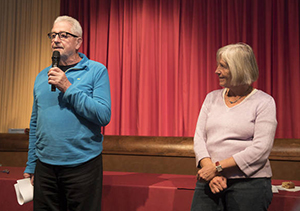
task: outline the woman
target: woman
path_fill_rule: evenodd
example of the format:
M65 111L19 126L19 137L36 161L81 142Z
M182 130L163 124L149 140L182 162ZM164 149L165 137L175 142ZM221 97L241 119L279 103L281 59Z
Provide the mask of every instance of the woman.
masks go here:
M272 199L271 179L272 173L268 157L271 151L274 139L277 124L276 115L276 108L274 100L271 96L263 92L252 87L252 83L258 79L258 69L254 54L250 45L241 43L224 46L217 51L217 68L215 72L218 76L220 86L225 88L213 91L207 95L200 112L196 128L194 139L194 149L196 157L196 164L200 169L197 174L197 182L191 209L192 211L241 210L258 211L267 209Z

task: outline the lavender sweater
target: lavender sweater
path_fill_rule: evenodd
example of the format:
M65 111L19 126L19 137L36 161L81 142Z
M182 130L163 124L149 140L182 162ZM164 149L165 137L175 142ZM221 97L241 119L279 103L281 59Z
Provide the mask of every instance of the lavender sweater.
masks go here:
M209 93L206 97L201 109L197 123L194 139L194 149L196 157L196 161L197 167L200 160L206 157L210 157L213 162L220 161L232 156L237 164L238 168L225 169L222 174L228 178L248 178L271 177L272 173L268 157L272 148L277 124L276 115L276 106L273 98L269 95L260 90L254 89L242 102L235 106L230 108L225 104L224 97L226 89L220 89Z

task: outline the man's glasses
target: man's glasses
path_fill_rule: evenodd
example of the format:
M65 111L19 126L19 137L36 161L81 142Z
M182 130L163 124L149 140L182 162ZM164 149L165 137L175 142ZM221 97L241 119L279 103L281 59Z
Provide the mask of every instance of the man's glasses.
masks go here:
M61 32L57 33L55 32L52 32L48 33L48 36L50 40L54 40L56 37L56 35L58 35L60 39L64 40L68 39L69 36L72 36L77 38L79 36L70 33L68 32Z

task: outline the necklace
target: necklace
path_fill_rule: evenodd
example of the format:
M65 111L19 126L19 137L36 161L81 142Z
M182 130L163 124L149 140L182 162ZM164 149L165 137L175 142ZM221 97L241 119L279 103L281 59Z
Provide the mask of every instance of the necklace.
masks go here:
M237 102L244 96L246 96L246 93L250 90L251 86L245 91L245 93L243 95L239 96L239 98L234 101L232 101L230 100L228 95L229 91L229 89L228 89L226 94L227 96L228 102L231 104L233 104Z

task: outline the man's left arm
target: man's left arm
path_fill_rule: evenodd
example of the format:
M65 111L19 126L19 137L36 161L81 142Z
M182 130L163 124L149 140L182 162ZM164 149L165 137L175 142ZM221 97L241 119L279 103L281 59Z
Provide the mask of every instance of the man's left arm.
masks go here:
M80 90L75 86L69 86L64 95L63 99L68 103L72 105L76 113L81 116L90 121L101 126L105 126L109 123L111 116L111 104L110 87L108 74L107 69L103 66L94 76L93 92L93 96L88 96L84 91Z

